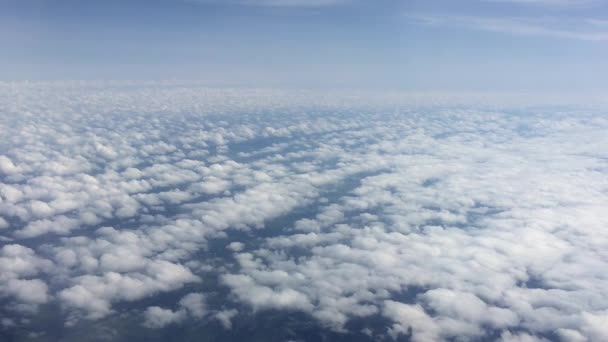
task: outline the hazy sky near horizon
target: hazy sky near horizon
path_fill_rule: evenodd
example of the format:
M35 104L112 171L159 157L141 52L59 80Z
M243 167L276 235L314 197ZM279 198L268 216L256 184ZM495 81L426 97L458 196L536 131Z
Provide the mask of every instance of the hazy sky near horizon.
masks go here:
M59 0L0 0L0 80L127 79L131 80L194 79L213 85L291 87L366 88L420 90L605 91L608 77L608 2L592 0L440 0L418 1L396 0L154 0L109 0L97 1Z

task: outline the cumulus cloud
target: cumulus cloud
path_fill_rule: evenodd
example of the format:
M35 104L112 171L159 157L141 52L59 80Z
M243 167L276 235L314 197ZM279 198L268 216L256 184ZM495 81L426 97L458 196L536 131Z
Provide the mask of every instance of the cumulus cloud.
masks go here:
M275 289L265 286L256 285L254 281L249 277L245 275L226 275L222 280L236 292L240 299L247 302L257 309L266 309L270 308L283 309L293 309L306 311L312 309L312 305L309 300L304 294L292 289Z
M220 322L225 329L231 329L232 327L232 320L238 313L239 312L235 309L232 309L228 310L223 310L215 314L215 318Z
M83 310L91 318L102 318L111 313L111 303L118 300L133 301L163 291L170 291L182 287L185 283L198 281L191 271L183 266L164 261L159 261L148 264L143 273L130 273L125 275L117 272L107 272L100 276L86 275L78 277L73 280L74 285L61 291L58 295L65 305L70 308Z
M412 305L391 301L386 301L383 311L383 314L395 322L389 330L389 333L394 339L403 334L408 335L411 333L412 340L421 342L430 341L435 341L439 340L439 328L434 320L426 314L423 308L419 305Z
M0 172L6 175L10 175L15 173L18 172L18 169L11 160L7 156L1 155L0 156Z
M145 318L145 326L152 328L161 328L169 324L179 322L184 319L184 311L177 311L175 312L169 309L164 309L157 306L147 308L144 314Z
M36 255L35 251L29 248L16 244L6 244L0 250L0 298L4 298L4 302L9 304L8 310L18 312L35 312L39 306L48 303L51 297L47 283L43 280L44 274L52 270L53 265L51 261L47 260Z
M174 311L170 309L166 309L156 306L148 307L144 313L144 325L151 328L162 328L168 325L181 322L190 317L197 319L202 319L206 313L205 304L203 295L199 293L190 293L182 298L179 302L179 309Z
M199 293L190 293L182 298L179 302L179 305L186 310L192 316L199 319L203 317L206 313L206 308L204 295Z
M11 318L2 325L36 327L36 307L59 304L61 319L70 326L83 319L95 320L134 314L149 328L210 321L229 330L237 320L254 319L267 310L287 315L296 312L319 322L321 328L349 333L350 321L378 322L364 329L369 336L426 341L457 338L469 339L540 340L549 335L564 340L606 340L607 282L601 271L606 268L608 236L606 158L608 120L601 108L590 106L583 112L565 106L563 110L526 109L525 115L509 108L525 108L532 103L528 98L520 105L481 98L477 104L434 95L431 99L407 96L365 97L352 95L156 86L116 87L108 85L78 85L68 84L2 84L0 133L13 126L0 162L0 295ZM10 101L17 93L25 99L17 104Z
M5 229L9 227L9 224L8 223L4 218L0 217L0 229Z

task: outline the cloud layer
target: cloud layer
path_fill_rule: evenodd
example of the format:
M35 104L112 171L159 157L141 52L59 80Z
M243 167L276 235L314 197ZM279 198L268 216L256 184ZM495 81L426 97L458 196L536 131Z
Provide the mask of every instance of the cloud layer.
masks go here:
M20 328L47 334L38 324L47 308L58 307L65 329L111 321L113 317L131 317L143 329L164 329L199 322L230 331L234 325L266 312L299 313L317 322L320 329L342 334L360 333L372 340L408 337L415 341L495 339L512 340L600 340L608 338L605 323L608 318L607 283L602 271L607 265L608 189L606 155L608 118L602 109L545 109L528 106L530 102L490 107L483 103L502 103L483 96L460 99L438 96L336 94L263 90L221 90L178 85L2 84L0 141L0 289L3 332L17 334ZM354 331L353 322L365 322Z

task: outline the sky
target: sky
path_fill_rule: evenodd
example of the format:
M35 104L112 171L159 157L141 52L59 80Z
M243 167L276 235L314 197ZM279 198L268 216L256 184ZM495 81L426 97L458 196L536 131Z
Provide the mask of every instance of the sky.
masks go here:
M208 85L249 87L340 88L457 91L525 91L600 92L605 90L608 77L608 5L605 1L587 0L441 0L419 1L395 0L227 0L122 0L87 1L65 0L1 0L0 5L0 79L8 80L196 80Z

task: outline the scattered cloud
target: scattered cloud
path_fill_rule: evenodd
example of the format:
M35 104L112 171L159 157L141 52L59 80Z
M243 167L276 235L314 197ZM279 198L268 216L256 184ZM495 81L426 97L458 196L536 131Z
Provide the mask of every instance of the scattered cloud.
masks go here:
M0 199L0 295L10 319L1 323L7 328L36 326L45 305L61 306L60 318L69 328L86 319L94 323L132 314L146 328L160 329L193 321L213 324L228 331L242 319L249 319L264 311L300 313L317 321L323 328L348 334L349 322L360 319L378 322L378 326L365 327L368 334L396 338L407 334L417 341L499 337L506 341L539 340L551 333L565 340L606 340L607 284L601 270L606 269L608 189L606 155L608 120L604 111L589 105L584 111L566 107L554 108L566 98L550 99L551 109L544 110L528 98L476 95L459 99L435 95L390 94L374 95L266 90L218 89L177 86L124 86L52 83L48 84L0 84L1 134L12 138L2 140Z
M144 325L151 328L162 328L168 325L182 322L189 317L200 320L205 316L206 312L204 295L198 293L191 293L182 298L179 302L179 309L175 311L170 309L166 309L156 306L148 307L144 313Z

